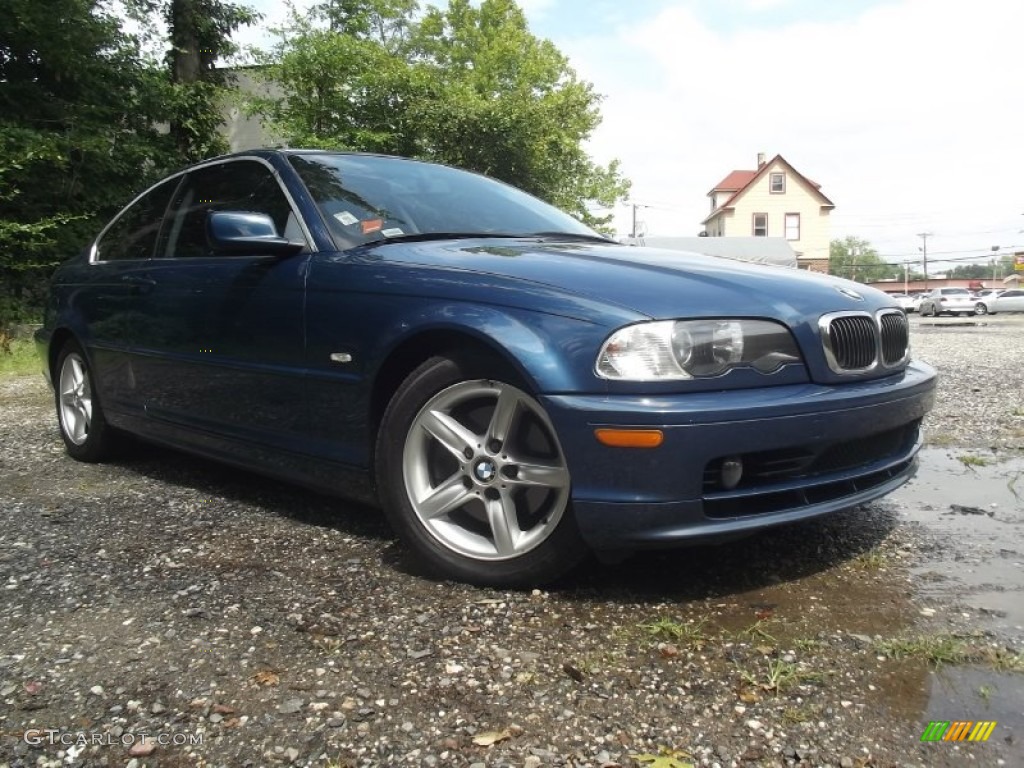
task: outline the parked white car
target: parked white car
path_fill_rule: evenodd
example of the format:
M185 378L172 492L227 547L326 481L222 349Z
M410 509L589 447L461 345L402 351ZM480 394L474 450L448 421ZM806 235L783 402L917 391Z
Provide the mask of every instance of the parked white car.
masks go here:
M994 295L979 299L975 298L975 313L979 315L994 314L1001 312L1024 312L1024 289L1011 289L998 292Z
M936 288L926 295L920 305L919 311L922 317L933 316L938 316L944 313L967 315L976 313L976 303L968 288Z
M915 298L909 295L901 293L895 293L889 295L904 312L908 313L916 311L918 303Z

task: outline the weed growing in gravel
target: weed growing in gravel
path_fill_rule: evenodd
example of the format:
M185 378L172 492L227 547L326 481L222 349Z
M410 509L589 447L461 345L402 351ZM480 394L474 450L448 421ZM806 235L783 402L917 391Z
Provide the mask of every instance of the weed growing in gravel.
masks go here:
M983 648L979 653L979 660L999 671L1024 673L1024 651L1015 651L1005 648Z
M895 658L921 658L937 666L944 664L961 664L971 660L970 646L962 640L947 634L912 638L902 638L880 641L875 648L884 655Z
M990 465L992 463L988 458L968 454L957 456L957 460L961 462L966 467L972 469L975 467L982 467Z
M825 641L815 638L798 638L792 641L794 646L795 647L805 653L808 653L822 650L828 647L828 645Z
M658 754L645 753L641 754L630 754L631 758L647 768L694 768L694 764L687 760L692 756L687 752L663 747L659 749Z
M817 710L809 704L805 704L799 707L791 707L784 710L783 717L786 722L792 724L799 724L811 721L818 715Z
M978 664L1003 672L1024 673L1024 651L1017 651L1004 647L996 647L984 645L973 645L965 640L949 634L889 640L879 642L875 647L878 652L894 658L921 658L936 666L944 664Z
M737 632L737 636L748 639L752 641L767 641L773 644L777 642L777 638L768 632L765 628L770 621L766 619L759 619L746 628Z
M795 686L805 682L820 682L822 678L821 674L800 669L797 664L779 659L770 659L767 663L765 670L753 673L744 670L740 671L742 679L746 685L779 695Z
M873 549L861 553L854 558L851 562L851 566L859 570L872 571L881 569L887 565L889 558L888 554L879 549Z
M986 703L990 700L992 689L989 685L982 685L978 688L977 692L980 698L982 698Z
M667 617L662 617L653 622L639 626L655 639L666 640L692 647L702 646L706 643L707 638L703 630L707 622L706 618L695 621L679 622Z

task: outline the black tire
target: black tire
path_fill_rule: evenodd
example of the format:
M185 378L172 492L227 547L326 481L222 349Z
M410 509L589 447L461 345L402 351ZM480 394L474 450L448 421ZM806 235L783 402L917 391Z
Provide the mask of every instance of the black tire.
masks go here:
M78 343L72 340L65 343L58 355L53 373L55 405L60 433L68 454L77 460L90 463L99 462L111 456L118 436L106 421L87 358Z
M982 302L978 302L975 306L975 314L980 316L988 314L988 309L986 305Z
M376 445L376 481L380 499L393 530L434 575L490 587L521 588L549 583L575 567L587 553L572 511L569 472L552 426L538 402L503 365L464 361L453 355L428 359L410 374L396 391L384 414Z

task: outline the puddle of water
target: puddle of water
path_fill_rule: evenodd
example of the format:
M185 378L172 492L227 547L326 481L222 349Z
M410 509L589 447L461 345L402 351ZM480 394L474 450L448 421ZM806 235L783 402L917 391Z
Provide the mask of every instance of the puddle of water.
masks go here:
M918 531L934 538L935 547L928 555L928 562L918 568L918 576L924 576L923 594L949 597L980 612L987 628L1019 636L1024 630L1024 457L954 449L928 448L922 451L920 469L915 479L888 498L898 504L903 518L919 525Z

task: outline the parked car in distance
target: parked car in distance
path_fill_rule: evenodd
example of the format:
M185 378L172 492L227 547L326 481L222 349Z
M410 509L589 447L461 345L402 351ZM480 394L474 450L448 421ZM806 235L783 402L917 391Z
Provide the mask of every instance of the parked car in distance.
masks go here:
M910 357L908 318L879 291L842 279L691 254L621 246L525 192L477 174L396 157L295 150L260 150L214 159L176 173L141 193L79 254L56 269L38 342L43 372L54 386L57 423L68 454L81 461L99 461L110 455L123 433L381 506L394 530L431 573L504 588L548 583L577 564L589 549L614 558L636 549L723 538L853 507L897 489L914 474L922 420L934 401L935 371Z
M991 298L1001 293L1004 289L984 289L977 291L972 294L976 300L981 299Z
M899 293L895 293L893 294L889 294L889 298L895 301L898 306L905 312L908 313L916 311L917 307L917 303L913 297L907 294Z
M947 287L933 289L922 299L919 309L921 317L939 316L945 313L957 315L975 314L975 302L970 292L965 288L951 288Z
M995 314L1002 312L1024 312L1024 289L1010 289L997 292L993 295L976 300L975 309L977 315Z

